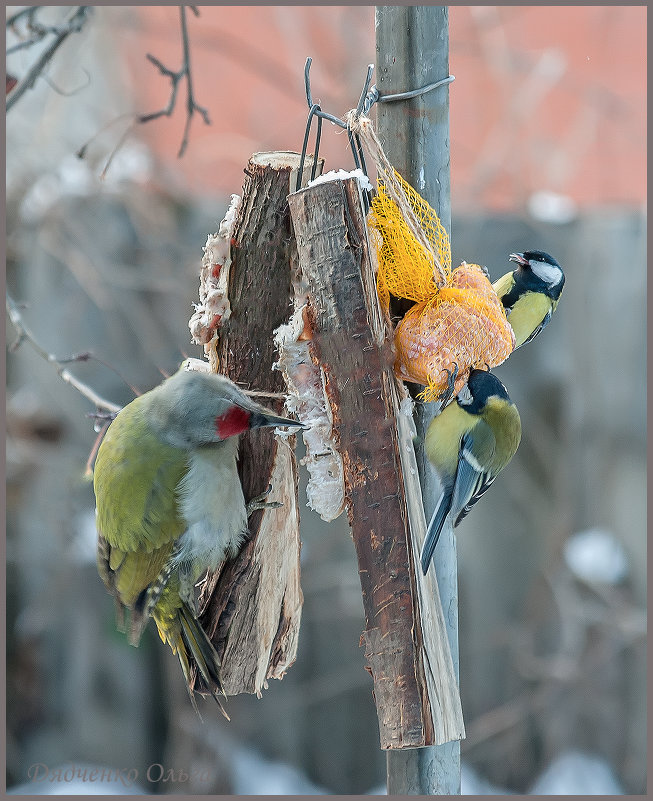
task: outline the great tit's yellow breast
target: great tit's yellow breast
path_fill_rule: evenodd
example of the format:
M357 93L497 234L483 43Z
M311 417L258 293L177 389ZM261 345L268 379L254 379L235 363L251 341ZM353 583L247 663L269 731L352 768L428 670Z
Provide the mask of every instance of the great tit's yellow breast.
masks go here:
M542 292L525 292L514 305L508 316L508 321L513 329L516 341L515 348L521 346L542 322L546 316L552 309L552 300Z
M457 402L453 401L438 415L431 421L425 437L425 450L427 457L441 475L454 475L457 467L459 450L463 435L477 424L479 418L464 411Z

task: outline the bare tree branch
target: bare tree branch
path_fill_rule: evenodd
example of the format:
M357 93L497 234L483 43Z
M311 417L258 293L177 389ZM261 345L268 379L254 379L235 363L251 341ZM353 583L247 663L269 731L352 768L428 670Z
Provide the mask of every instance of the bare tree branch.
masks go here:
M44 349L37 341L34 336L24 323L16 302L7 293L6 298L6 307L11 321L19 336L10 349L15 351L23 342L27 341L39 356L54 366L61 379L73 387L97 407L116 414L122 407L99 396L95 391L73 375L65 368L65 362L85 360L90 355L82 354L78 357L61 360Z
M6 53L7 56L12 54L22 49L26 49L33 46L42 40L43 36L42 35L38 35L28 39L24 40L15 44L7 48Z
M70 90L63 90L53 82L51 78L44 74L42 77L55 93L63 97L71 97L79 93L91 84L91 75L86 69L82 67L82 71L86 74L86 82L74 89Z
M118 121L128 118L130 122L119 138L112 150L101 173L100 178L105 178L115 156L133 131L136 124L150 122L164 116L171 117L175 110L179 86L184 78L186 82L186 111L187 115L182 139L178 153L178 157L183 156L187 147L191 122L194 112L200 113L206 125L210 125L210 121L208 111L197 103L194 96L190 57L190 48L186 16L186 8L190 8L196 17L200 15L196 6L180 7L180 25L182 45L182 65L178 71L171 69L164 64L154 55L147 53L146 57L157 69L162 75L170 80L171 86L171 94L166 107L154 112L143 114L123 114L110 122L88 140L77 152L78 158L83 159L90 144L97 136Z
M135 126L138 120L133 120L120 137L109 156L103 169L100 175L101 180L105 179L110 166L115 156L120 149ZM83 149L85 150L86 144ZM80 150L79 155L82 151Z
M27 6L6 19L6 27L15 31L15 25L22 17L27 16L28 18L28 27L32 22L34 16L41 6Z
M48 35L53 34L54 38L9 96L6 103L6 109L7 113L26 92L31 89L59 48L71 33L80 32L87 20L91 8L87 6L79 6L73 15L62 26L42 26L34 21L34 15L39 6L26 10L29 19L28 26L36 35L28 43L24 43L20 46L30 46L40 41ZM22 12L11 18L15 21ZM18 49L17 45L12 49Z
M59 358L59 363L63 364L93 361L98 363L115 374L120 380L128 386L135 396L143 394L139 389L131 384L117 369L107 362L88 351L84 351L64 358Z
M163 76L169 78L171 82L171 95L167 106L163 109L147 114L141 115L137 118L139 123L146 123L164 116L171 116L175 108L179 83L185 78L187 91L186 102L186 110L187 116L183 136L177 157L182 157L187 147L191 121L195 111L201 115L205 124L211 125L207 109L198 105L194 98L192 77L190 61L190 50L186 18L186 6L181 5L180 10L180 23L183 53L182 58L182 66L178 71L174 71L164 65L161 61L151 54L146 54L146 58L158 69ZM189 6L195 15L199 17L199 12L195 6Z
M135 125L138 120L136 116L132 113L124 113L113 119L103 126L80 147L76 154L79 159L84 159L88 148L94 140L118 122L119 122L125 119L130 119L130 124L126 132L121 137L118 148L127 134ZM108 164L107 164L104 171L108 170ZM114 154L112 153L110 160Z

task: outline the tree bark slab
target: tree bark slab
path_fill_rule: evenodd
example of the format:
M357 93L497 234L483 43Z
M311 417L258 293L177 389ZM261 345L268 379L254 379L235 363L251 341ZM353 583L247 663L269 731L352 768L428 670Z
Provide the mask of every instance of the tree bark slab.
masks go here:
M300 552L297 467L294 451L295 436L276 437L271 429L256 429L240 437L239 470L246 502L262 494L271 486L267 502L280 501L284 506L254 512L249 521L250 538L239 554L206 579L200 596L201 620L222 659L222 683L228 696L243 692L260 694L270 678L281 678L295 659L303 598L300 586L299 556ZM220 328L216 351L220 371L244 389L283 395L286 387L280 373L272 369L276 356L273 343L273 331L286 320L292 299L291 271L296 255L287 197L296 179L300 155L288 152L254 154L245 171L246 177L231 242L228 293L230 315ZM261 397L259 401L283 415L283 400Z
M358 182L353 178L325 182L292 194L289 199L301 273L308 286L307 316L311 335L311 356L324 372L326 393L330 404L337 447L344 464L346 506L357 552L366 623L361 640L372 677L379 722L382 749L409 748L442 743L464 737L462 711L433 570L425 578L419 568L419 551L426 529L414 449L412 415L399 406L408 393L394 378L391 338L379 307L367 231Z

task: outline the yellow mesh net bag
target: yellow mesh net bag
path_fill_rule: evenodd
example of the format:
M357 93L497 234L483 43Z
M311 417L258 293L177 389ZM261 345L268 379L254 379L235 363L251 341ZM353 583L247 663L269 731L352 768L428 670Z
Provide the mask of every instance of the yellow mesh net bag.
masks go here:
M372 211L367 223L379 232L380 236L376 241L380 244L378 251L379 271L377 277L377 288L382 305L387 313L390 293L397 297L419 302L432 298L438 291L439 286L451 275L451 252L447 233L433 208L394 170L394 179L401 188L412 209L417 226L426 239L420 242L399 209L397 204L388 193L384 184L379 182L377 195L372 202Z
M502 304L480 265L463 263L452 271L449 238L436 212L394 169L385 155L369 118L352 111L347 116L350 128L359 135L377 168L378 193L372 202L368 225L376 235L371 237L376 246L378 261L377 288L380 301L385 313L389 312L390 295L415 302L394 331L396 355L394 370L398 378L424 385L425 389L420 396L427 401L436 400L449 392L449 376L454 374L453 396L461 390L472 368L489 369L503 362L514 349L515 339Z
M387 175L385 184L379 180L379 192L373 200L368 224L380 234L376 237L378 262L377 288L382 307L388 313L390 294L416 303L395 328L396 361L394 367L397 378L425 385L420 397L427 401L437 400L448 387L449 375L455 372L454 395L464 386L470 370L476 367L488 369L502 363L514 349L515 339L503 307L487 276L479 265L463 263L452 271L449 238L436 213L422 197L393 170L390 178L393 182L392 194L399 199L399 203L389 195Z

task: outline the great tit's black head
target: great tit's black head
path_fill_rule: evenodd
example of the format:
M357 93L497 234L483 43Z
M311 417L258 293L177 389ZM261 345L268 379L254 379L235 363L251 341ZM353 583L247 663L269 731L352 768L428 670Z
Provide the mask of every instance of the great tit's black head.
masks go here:
M546 287L551 290L556 289L558 296L561 291L565 280L564 272L556 259L546 252L538 250L533 250L520 253L511 253L508 259L518 264L518 272L531 273L537 281L542 283Z
M511 402L507 391L505 387L502 383L495 375L488 371L477 369L471 371L467 383L467 395L461 394L458 399L458 403L466 411L471 414L481 414L485 408L489 399L495 397Z

